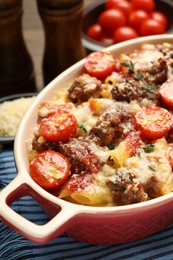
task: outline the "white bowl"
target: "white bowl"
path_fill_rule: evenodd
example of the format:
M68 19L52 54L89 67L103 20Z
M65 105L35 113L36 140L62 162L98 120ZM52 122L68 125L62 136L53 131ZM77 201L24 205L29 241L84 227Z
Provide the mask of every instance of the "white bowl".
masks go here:
M61 90L63 86L67 86L77 76L83 72L83 65L85 60L83 59L68 69L52 81L47 87L42 90L25 115L19 127L15 140L14 151L16 164L18 171L17 177L0 192L0 219L5 223L27 238L37 243L44 243L50 241L64 232L66 232L72 237L78 240L96 244L116 244L123 243L142 238L158 231L173 222L173 192L161 197L145 202L125 206L109 207L94 207L74 204L58 198L44 190L32 180L28 171L28 162L26 144L31 135L34 126L37 120L37 106L44 100L49 100L53 95L55 90ZM43 207L47 213L51 216L51 220L44 225L39 226L21 216L9 207L12 202L25 195L29 195L35 198ZM156 44L166 42L173 43L173 35L159 35L140 38L124 42L107 48L110 51L116 56L123 52L129 52L145 43L151 43Z

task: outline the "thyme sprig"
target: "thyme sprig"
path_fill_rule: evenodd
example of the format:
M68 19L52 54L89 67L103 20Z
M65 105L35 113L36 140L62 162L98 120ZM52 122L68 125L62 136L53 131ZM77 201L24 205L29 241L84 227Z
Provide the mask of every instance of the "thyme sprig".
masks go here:
M137 81L141 81L142 82L141 89L146 91L150 93L155 92L156 88L155 84L153 83L150 85L149 86L145 80L145 76L147 75L143 72L139 71L140 72L135 72L135 62L134 64L131 60L128 62L129 61L125 61L121 63L123 66L128 68L128 73L130 74L134 74L133 78Z
M86 127L84 123L81 123L79 126L80 130L81 128L86 134L87 130Z
M154 147L156 147L152 144L147 144L144 148L143 146L143 150L147 153L150 153L154 151Z
M155 168L149 165L148 164L148 168L152 171L155 172L157 170Z
M135 66L134 68L135 64L130 60L129 62L125 61L121 63L123 66L128 68L128 72L129 74L133 74L135 71Z

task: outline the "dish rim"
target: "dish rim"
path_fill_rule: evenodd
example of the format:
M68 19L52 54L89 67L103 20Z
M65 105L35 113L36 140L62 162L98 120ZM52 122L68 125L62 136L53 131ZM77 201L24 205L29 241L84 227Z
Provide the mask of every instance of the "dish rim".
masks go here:
M52 201L56 204L61 205L68 206L69 204L80 211L82 210L82 213L91 213L95 212L100 213L126 212L126 214L129 210L133 210L133 211L146 208L151 208L157 207L162 205L166 202L173 200L173 192L154 199L144 202L134 204L119 206L104 207L100 207L81 205L75 204L56 197L45 190L33 181L28 172L27 173L31 186L40 194L47 198L47 199ZM19 144L21 144L22 133L28 119L31 120L31 115L33 110L35 110L37 105L41 102L45 100L48 94L49 98L51 91L58 88L58 83L60 83L63 78L71 73L73 74L77 71L83 70L83 66L85 59L84 58L66 70L58 76L52 81L39 93L35 100L30 107L23 118L16 134L14 148L16 164L19 171L23 170L21 164L21 153L21 148ZM137 39L130 40L122 43L116 44L104 49L104 51L121 51L124 47L129 48L129 51L134 49L137 44L138 48L142 44L150 43L157 44L162 42L166 42L168 41L173 43L173 35L167 34L157 35L153 36L141 37ZM26 169L26 163L22 162L25 166Z

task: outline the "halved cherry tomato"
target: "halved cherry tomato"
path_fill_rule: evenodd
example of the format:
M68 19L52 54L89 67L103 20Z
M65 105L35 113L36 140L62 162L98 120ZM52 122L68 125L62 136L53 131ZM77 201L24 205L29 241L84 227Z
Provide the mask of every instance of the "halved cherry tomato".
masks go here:
M48 150L41 153L34 158L31 162L29 166L29 168L30 174L34 181L42 187L46 189L51 189L59 187L63 186L62 185L67 179L70 175L70 164L66 158L61 154L57 152L50 150Z
M145 107L147 108L143 108L138 112L137 112L134 118L135 127L139 130L140 130L143 137L149 139L155 139L163 137L170 129L173 123L173 119L171 114L165 109L160 107Z
M121 11L117 9L109 9L102 12L101 13L98 18L98 22L101 26L103 30L108 36L112 36L115 29L116 29L121 26L124 26L126 23L126 19L125 14Z
M54 113L51 113L48 117L41 120L40 122L39 133L48 141L52 142L56 142L60 141L65 142L69 140L69 138L73 137L76 135L78 124L76 118L71 114L70 114L66 111L61 110Z
M116 67L115 62L113 55L109 52L105 52L102 51L98 52L93 52L86 57L86 61L85 62L84 67L87 73L99 79L104 79L108 76L114 71Z
M144 10L150 13L151 11L152 13L155 9L155 1L153 0L131 0L132 8L136 10L137 9Z
M133 27L126 26L122 26L115 30L114 35L114 39L115 43L117 43L132 39L137 38L139 36L135 29L131 28Z
M169 79L161 85L159 92L163 101L168 105L168 106L173 107L173 79Z

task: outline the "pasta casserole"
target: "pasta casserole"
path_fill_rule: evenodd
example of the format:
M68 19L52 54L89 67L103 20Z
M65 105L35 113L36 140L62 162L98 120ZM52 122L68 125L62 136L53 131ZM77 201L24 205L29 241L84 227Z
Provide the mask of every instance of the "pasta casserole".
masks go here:
M86 57L81 75L75 78L69 86L65 86L63 91L55 93L51 99L40 104L38 108L38 115L37 126L33 129L32 145L28 155L30 175L39 185L59 198L78 204L93 206L116 206L144 202L172 192L173 188L173 115L172 111L173 105L173 46L169 43L155 44L143 44L140 49L136 49L130 53L122 53L117 58L107 51L93 52Z

